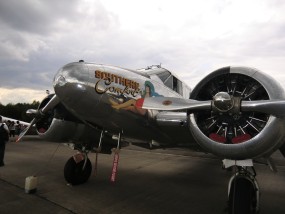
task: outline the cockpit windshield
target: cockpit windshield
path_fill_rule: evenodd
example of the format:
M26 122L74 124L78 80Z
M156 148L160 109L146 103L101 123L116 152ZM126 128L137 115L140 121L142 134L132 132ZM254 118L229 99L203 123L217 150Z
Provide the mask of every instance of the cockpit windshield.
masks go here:
M161 82L165 82L171 75L172 74L168 71L162 71L161 73L157 73L157 76L163 81Z
M153 79L158 79L165 85L176 92L184 97L185 97L189 96L190 90L191 89L176 77L169 71L168 70L163 68L159 65L151 65L153 66L149 66L146 68L141 70L147 71L145 72Z

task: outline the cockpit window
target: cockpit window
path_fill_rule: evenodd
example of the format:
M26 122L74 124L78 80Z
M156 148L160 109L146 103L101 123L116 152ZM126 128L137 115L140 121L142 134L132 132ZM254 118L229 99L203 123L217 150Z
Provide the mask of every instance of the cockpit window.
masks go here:
M182 82L178 79L175 77L173 77L173 90L182 95L183 95L183 89Z
M170 75L165 81L164 84L171 89L175 91L181 95L183 95L183 89L182 82L174 76Z
M165 82L169 77L170 75L171 77L171 73L169 71L165 71L157 74L157 76L163 81L161 82Z
M173 76L171 75L165 80L164 84L168 87L172 89L173 89Z
M184 88L182 81L181 81L177 78L171 74L171 72L165 69L160 67L160 65L152 65L154 66L150 66L143 70L147 70L147 74L154 79L154 75L157 79L157 76L163 83L165 85L169 88L175 91L179 94L183 96L183 86Z

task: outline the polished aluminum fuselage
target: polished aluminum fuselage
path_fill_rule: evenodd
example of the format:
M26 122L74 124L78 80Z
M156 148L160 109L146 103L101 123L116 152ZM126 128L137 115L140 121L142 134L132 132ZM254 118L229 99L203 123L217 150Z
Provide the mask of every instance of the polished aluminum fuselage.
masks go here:
M125 138L140 139L145 142L154 140L163 143L173 142L173 138L171 137L171 133L165 133L164 127L159 127L154 119L159 111L147 110L149 111L136 108L136 101L144 97L147 85L152 84L152 96L178 97L182 96L167 87L161 82L152 79L147 75L138 71L130 70L112 66L80 62L78 63L71 63L61 68L56 75L54 79L54 86L55 92L65 107L73 114L85 123L108 131L115 134L122 131ZM185 142L189 141L186 137L190 134L187 126L181 128L180 120L186 120L186 112L181 116L177 120L172 122L177 124L178 132L186 135L182 138Z
M268 120L265 121L266 125L255 134L251 135L250 139L236 144L227 143L223 144L214 140L209 137L209 133L202 132L196 120L196 115L184 112L177 112L150 110L140 108L144 98L153 97L173 97L187 99L188 98L171 89L164 84L157 76L152 76L148 73L111 66L81 62L67 64L59 70L54 79L54 87L56 95L68 111L86 125L85 126L107 131L111 135L115 135L122 132L124 140L133 142L136 141L164 144L194 144L198 143L204 150L224 158L235 159L241 159L252 158L260 156L269 156L284 143L285 133L284 135L285 126L284 117L276 117L272 115L268 115ZM244 67L227 67L218 70L205 77L195 88L191 94L191 98L196 99L195 94L209 92L209 88L205 87L206 83L211 83L217 77L225 75L240 75L238 81L243 81L244 76L248 79L258 82L258 87L264 88L269 99L272 100L276 99L284 100L285 96L282 87L273 79L255 69ZM234 113L238 117L243 115L243 110L239 104ZM219 116L232 118L232 111L220 112ZM74 123L74 132L77 132L77 123ZM250 84L243 89L245 90L250 89ZM163 105L169 105L169 99ZM81 134L86 137L87 134Z

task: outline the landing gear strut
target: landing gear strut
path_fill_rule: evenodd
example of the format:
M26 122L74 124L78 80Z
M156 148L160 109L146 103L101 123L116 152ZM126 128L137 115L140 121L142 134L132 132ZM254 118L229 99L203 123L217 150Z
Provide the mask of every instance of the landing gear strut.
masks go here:
M229 181L228 190L228 196L229 214L257 214L259 210L259 202L260 196L259 187L257 182L255 178L256 174L255 169L251 166L243 166L235 165L236 171Z

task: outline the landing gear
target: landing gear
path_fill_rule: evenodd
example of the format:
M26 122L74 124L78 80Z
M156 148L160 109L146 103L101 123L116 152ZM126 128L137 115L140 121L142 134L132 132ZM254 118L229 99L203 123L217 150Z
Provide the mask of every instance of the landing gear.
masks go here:
M65 179L69 184L76 185L82 184L86 182L89 178L91 174L92 170L92 166L90 161L87 155L91 150L90 150L89 146L85 146L81 145L76 148L79 152L70 158L67 162L64 168L64 175ZM118 169L119 160L119 156L121 137L122 132L121 131L118 135L117 148L111 149L114 153L113 167L112 170L111 179L110 177L111 182L115 182ZM98 148L93 148L93 149L96 153L94 169L94 173L96 176L97 172L97 169L98 155L101 151L102 145L102 139L104 135L104 130L102 130L101 133Z
M88 157L87 156L83 159L80 160L76 159L74 156L70 158L65 165L64 170L64 176L67 182L73 185L77 185L85 183L89 178L91 174L92 168L91 163Z
M229 202L229 214L254 214L258 213L259 209L259 196L260 194L258 185L256 179L255 180L256 173L253 167L246 167L236 166L237 170L237 171L231 178L229 182L228 192Z

